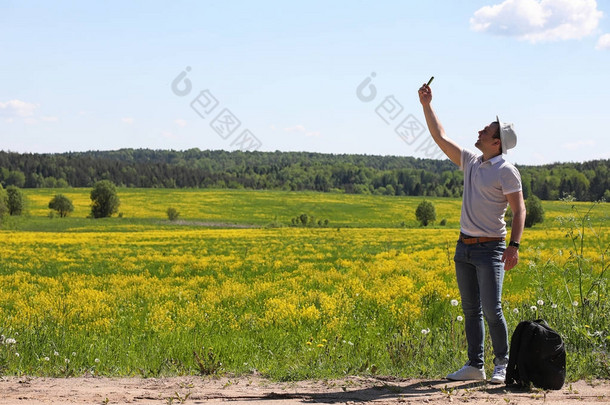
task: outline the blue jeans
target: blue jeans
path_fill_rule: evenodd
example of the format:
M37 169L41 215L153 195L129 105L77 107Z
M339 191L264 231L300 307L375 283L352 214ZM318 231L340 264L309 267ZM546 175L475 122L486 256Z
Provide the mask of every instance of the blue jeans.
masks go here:
M487 322L495 356L494 365L507 364L509 351L507 325L503 314L501 302L504 273L504 265L501 260L505 247L505 241L495 241L468 245L458 241L454 258L455 262L457 282L461 297L465 321L465 329L468 346L469 365L480 368L484 367L484 342L485 328L483 316Z

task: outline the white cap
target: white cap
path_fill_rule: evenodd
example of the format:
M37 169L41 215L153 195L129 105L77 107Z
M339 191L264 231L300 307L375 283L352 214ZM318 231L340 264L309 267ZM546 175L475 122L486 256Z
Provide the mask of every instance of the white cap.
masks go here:
M514 148L517 143L517 137L513 127L513 123L507 123L501 122L497 115L497 121L499 125L500 131L500 136L502 147L502 154L506 154L508 150Z

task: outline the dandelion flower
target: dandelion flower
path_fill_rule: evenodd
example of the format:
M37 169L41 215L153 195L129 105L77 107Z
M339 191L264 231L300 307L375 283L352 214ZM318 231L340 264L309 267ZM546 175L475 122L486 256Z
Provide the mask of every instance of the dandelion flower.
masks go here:
M321 343L316 346L319 348L323 348L324 346L325 345Z
M543 306L544 305L544 301L542 300L538 300L537 303L539 306Z
M327 343L327 339L322 339L323 344L324 343Z
M532 311L537 311L538 308L535 306L531 306L530 309Z
M451 301L451 305L453 306L457 306L458 305L458 301L456 299L452 299Z
M312 343L309 341L305 343L307 344L305 345L311 346Z
M462 322L463 321L463 317L461 316L457 316L457 318L456 318L458 322Z

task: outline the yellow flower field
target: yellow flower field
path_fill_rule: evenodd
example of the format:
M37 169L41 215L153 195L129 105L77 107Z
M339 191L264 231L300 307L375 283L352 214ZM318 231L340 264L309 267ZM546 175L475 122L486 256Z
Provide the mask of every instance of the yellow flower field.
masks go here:
M459 307L450 303L459 298L453 274L453 253L458 232L455 226L430 228L401 227L397 213L370 206L375 196L321 196L316 205L320 212L333 212L333 204L344 204L342 221L353 227L303 228L292 227L233 229L170 224L160 218L171 194L164 191L150 194L161 201L151 208L152 218L146 219L144 191L138 189L122 199L124 212L141 218L145 222L130 222L124 219L99 220L46 218L44 201L51 198L53 190L28 193L31 217L15 225L23 228L0 230L0 334L17 342L0 346L0 368L12 373L64 375L87 372L114 375L150 375L229 371L239 373L255 369L278 378L299 378L357 373L375 373L435 375L462 362L466 352ZM597 302L600 310L607 307L606 277L595 285L592 280L600 264L599 247L608 243L606 221L596 228L597 240L588 232L580 262L574 260L580 253L565 235L568 230L554 222L525 231L520 265L506 275L504 302L510 328L526 317L543 316L556 322L565 322L566 336L577 347L607 342L607 330L594 338L580 336L584 324L599 331L609 324L607 316L592 321L584 311L579 290L584 281L576 265L583 262L592 268L583 284L592 287L585 302ZM232 193L184 192L182 202L206 199L206 209L181 210L190 221L208 220L236 202L227 202ZM253 211L278 195L258 192L248 208L232 216L231 223L256 216ZM281 218L300 212L305 200L314 205L315 194L297 195L298 205L285 207ZM86 193L79 189L68 195L79 208L73 215L86 216ZM451 206L445 210L453 215L460 210L458 200L439 199L437 207ZM402 209L417 205L408 199L396 199ZM589 355L577 357L579 364L595 363ZM388 219L388 227L370 227L378 221ZM593 369L580 366L574 373L591 373ZM531 307L537 302L547 302L532 313ZM368 206L370 213L366 217L361 209ZM367 227L357 227L359 217ZM557 218L568 211L557 210ZM69 365L58 357L70 358ZM281 203L266 210L278 210ZM605 205L600 215L608 215Z

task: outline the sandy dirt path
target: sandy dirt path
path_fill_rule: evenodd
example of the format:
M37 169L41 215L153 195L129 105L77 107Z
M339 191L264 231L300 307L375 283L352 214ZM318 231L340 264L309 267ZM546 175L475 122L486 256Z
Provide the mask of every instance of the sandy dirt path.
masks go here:
M273 382L254 376L253 377L221 378L180 377L170 378L100 378L90 377L61 379L57 378L0 377L0 405L12 404L207 404L230 403L236 405L272 404L277 405L313 403L328 404L438 404L457 403L480 404L592 404L610 403L610 380L580 381L566 385L560 391L522 390L482 383L450 382L446 380L404 380L389 378L375 378L353 377L340 380L308 381L284 383Z

